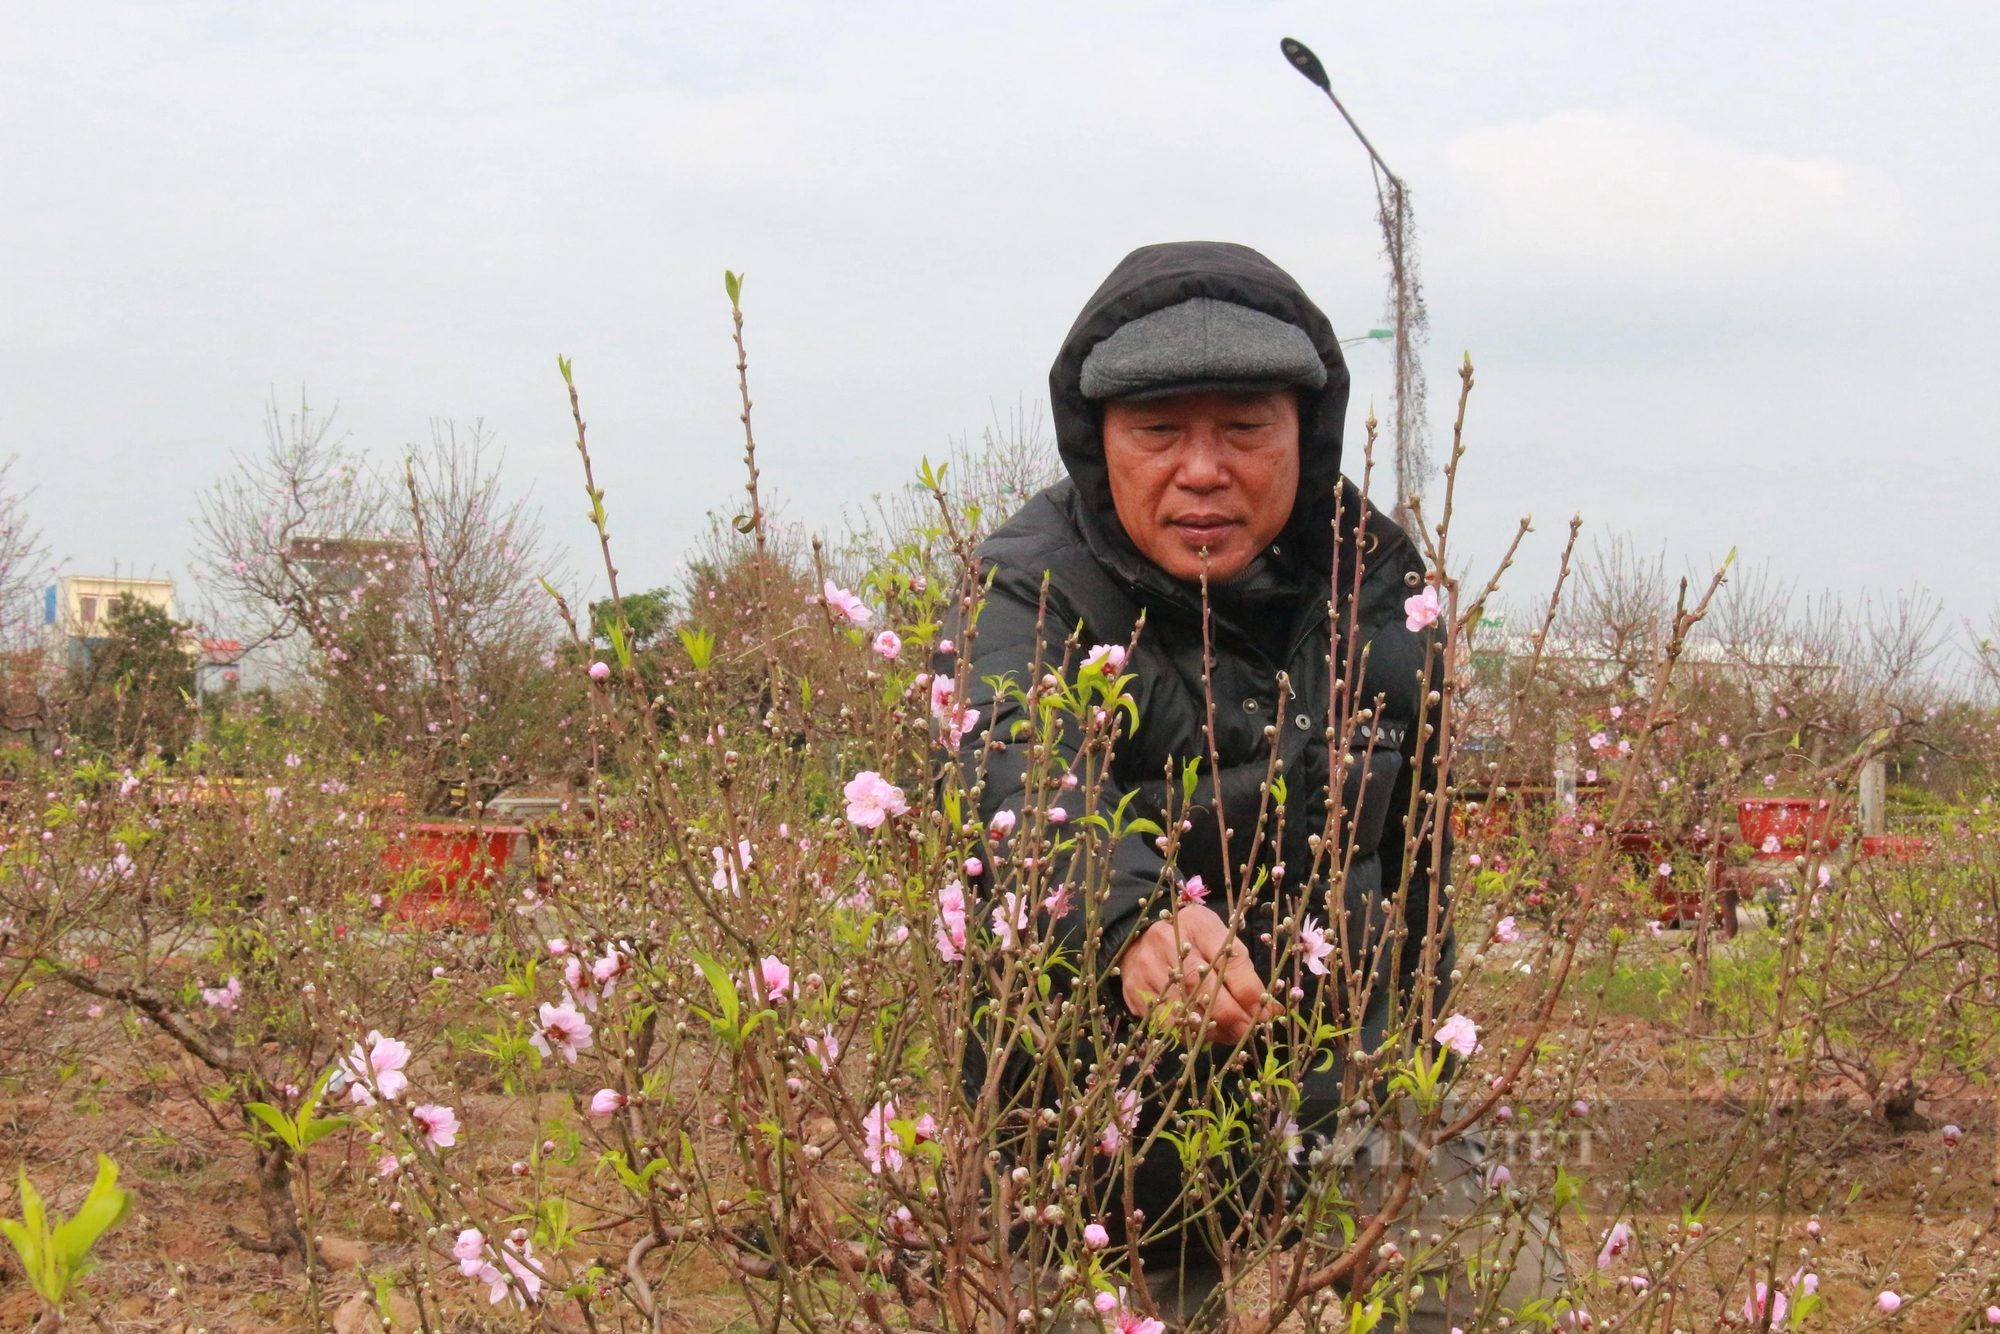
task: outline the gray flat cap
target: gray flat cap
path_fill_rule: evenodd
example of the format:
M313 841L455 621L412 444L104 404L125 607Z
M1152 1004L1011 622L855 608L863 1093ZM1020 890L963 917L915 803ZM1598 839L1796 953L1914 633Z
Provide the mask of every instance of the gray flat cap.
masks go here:
M1327 382L1327 370L1307 332L1293 324L1234 302L1199 296L1156 311L1126 323L1092 349L1081 366L1082 395L1092 400L1148 398L1204 389L1229 388L1255 392L1291 386L1321 389Z

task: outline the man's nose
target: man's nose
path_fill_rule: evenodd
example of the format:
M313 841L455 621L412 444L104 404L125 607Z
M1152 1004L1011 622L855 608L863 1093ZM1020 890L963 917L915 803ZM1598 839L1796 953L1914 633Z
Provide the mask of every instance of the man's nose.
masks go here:
M1231 482L1224 459L1223 443L1216 432L1206 429L1195 432L1187 444L1174 480L1181 489L1205 493L1225 488Z

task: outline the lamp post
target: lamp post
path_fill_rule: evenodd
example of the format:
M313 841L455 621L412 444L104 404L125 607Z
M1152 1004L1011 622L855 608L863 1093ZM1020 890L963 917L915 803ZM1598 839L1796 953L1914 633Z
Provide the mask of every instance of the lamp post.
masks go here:
M1368 154L1378 202L1378 217L1391 267L1389 297L1390 328L1387 332L1394 346L1394 428L1397 494L1392 517L1408 528L1411 504L1422 497L1429 471L1424 375L1418 350L1428 325L1414 253L1414 229L1406 183L1391 170L1332 89L1330 79L1319 57L1301 42L1289 37L1280 40L1281 51L1289 64L1324 93ZM1385 331L1372 329L1365 339L1345 340L1343 345L1372 340Z

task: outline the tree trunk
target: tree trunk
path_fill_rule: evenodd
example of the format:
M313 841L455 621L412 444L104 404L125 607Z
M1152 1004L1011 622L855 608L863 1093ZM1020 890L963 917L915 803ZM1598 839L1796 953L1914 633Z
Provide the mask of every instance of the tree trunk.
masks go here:
M308 1255L307 1244L291 1188L290 1153L284 1145L273 1142L258 1149L258 1196L267 1220L268 1245L258 1248L277 1256L286 1268L305 1269Z

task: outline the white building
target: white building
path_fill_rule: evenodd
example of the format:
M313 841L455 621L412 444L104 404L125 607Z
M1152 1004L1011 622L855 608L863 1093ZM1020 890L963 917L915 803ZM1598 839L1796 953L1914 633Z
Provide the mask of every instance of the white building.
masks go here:
M174 584L172 580L140 579L124 576L68 575L46 588L44 595L44 627L52 637L90 642L105 637L115 602L123 595L154 606L171 618L174 614Z

